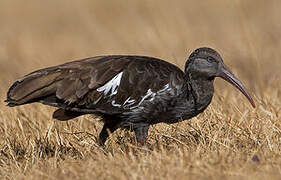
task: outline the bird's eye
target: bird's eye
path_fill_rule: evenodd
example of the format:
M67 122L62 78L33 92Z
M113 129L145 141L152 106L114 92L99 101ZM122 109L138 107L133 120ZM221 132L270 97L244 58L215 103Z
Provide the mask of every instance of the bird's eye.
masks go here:
M214 59L212 57L208 56L207 59L208 62L210 63L214 62Z

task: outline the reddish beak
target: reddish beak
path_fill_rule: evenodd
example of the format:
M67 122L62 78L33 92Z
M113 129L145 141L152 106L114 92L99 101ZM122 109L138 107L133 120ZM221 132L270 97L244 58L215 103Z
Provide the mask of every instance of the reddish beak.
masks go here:
M230 83L240 90L246 97L254 108L256 107L254 102L252 98L249 93L248 93L243 85L238 79L225 64L223 64L220 70L220 71L217 76L222 78Z

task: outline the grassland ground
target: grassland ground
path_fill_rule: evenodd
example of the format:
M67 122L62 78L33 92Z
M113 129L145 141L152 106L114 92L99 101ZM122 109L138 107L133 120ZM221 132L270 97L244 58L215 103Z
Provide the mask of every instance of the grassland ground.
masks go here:
M269 3L264 1L226 1L222 0L198 2L194 0L173 2L168 0L156 1L89 1L38 1L2 0L0 8L0 155L0 179L277 179L281 179L281 60L281 40L280 11L281 1L273 0ZM212 102L205 112L192 119L171 125L161 124L154 125L150 128L147 148L134 146L135 136L130 132L119 130L111 136L104 149L98 146L97 137L102 127L99 117L92 115L83 116L67 122L59 122L52 119L52 112L56 108L35 104L11 108L5 106L6 91L13 81L35 69L58 64L71 60L92 56L108 54L137 54L162 58L182 68L189 53L199 46L209 46L219 51L226 63L243 82L247 88L252 93L257 106L254 110L242 94L222 80L215 80L216 93Z

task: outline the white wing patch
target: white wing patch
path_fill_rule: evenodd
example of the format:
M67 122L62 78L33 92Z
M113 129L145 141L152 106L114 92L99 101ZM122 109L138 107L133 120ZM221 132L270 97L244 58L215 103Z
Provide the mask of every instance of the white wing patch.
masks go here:
M158 94L162 94L166 92L171 90L171 88L169 84L166 84L163 89L160 90L156 93Z
M125 109L133 109L138 107L145 101L150 101L150 102L154 100L156 97L156 96L164 94L171 90L171 88L169 84L166 84L163 88L156 92L154 92L150 89L148 89L146 93L136 105L135 104L137 101L133 99L130 97L120 106L118 103L118 107L123 107ZM114 104L116 107L117 105L116 103L116 105Z
M111 103L112 106L120 108L129 109L133 109L139 106L145 101L153 101L157 95L161 95L171 90L171 88L169 84L166 84L162 89L156 92L154 92L150 89L148 89L146 93L137 104L137 102L136 100L130 97L126 99L124 103L122 104L118 104L114 99ZM116 94L117 94L118 86L119 88L121 80L123 73L124 72L121 72L118 74L109 81L104 85L103 86L98 88L97 91L99 92L103 92L105 96L110 96L110 97ZM111 92L110 94L108 93Z
M157 93L152 92L151 89L148 89L148 90L145 96L143 96L141 100L138 105L139 105L145 100L153 101L156 94Z
M129 99L128 97L124 103L123 102L123 107L126 109L130 108L130 106L131 106L137 101L133 99L131 99L131 97L129 97Z
M115 76L109 81L104 85L101 87L97 88L98 93L99 92L103 92L105 96L109 94L108 93L110 92L111 89L111 94L108 96L112 96L116 94L117 94L117 90L120 84L123 73L124 72L121 72Z
M113 105L111 106L118 107L120 108L122 105L116 103L114 99L111 104Z

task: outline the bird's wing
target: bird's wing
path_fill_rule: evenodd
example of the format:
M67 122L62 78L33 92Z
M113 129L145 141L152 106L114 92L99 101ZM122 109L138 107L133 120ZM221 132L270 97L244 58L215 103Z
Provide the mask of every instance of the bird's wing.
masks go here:
M156 103L155 99L160 98L172 98L179 94L182 89L183 84L184 74L179 68L172 64L162 60L154 58L148 57L135 56L133 57L126 57L132 59L132 60L123 71L118 74L110 81L96 90L104 93L103 99L99 101L95 106L102 111L107 111L111 110L114 112L121 112L130 111L132 108L140 106L144 103L148 101ZM115 87L118 83L118 88Z
M7 101L9 106L13 106L35 102L40 102L48 105L55 106L68 110L87 113L98 112L104 112L110 114L123 112L126 108L141 102L147 94L158 91L165 88L168 83L173 84L177 84L170 78L179 80L183 77L178 77L178 74L183 74L183 72L173 65L164 61L153 58L134 56L100 56L71 62L64 64L43 69L30 73L14 83L10 88L7 94Z
M95 89L103 85L121 71L129 62L129 60L113 56L100 56L71 62L60 65L38 70L31 73L16 81L9 89L7 95L7 101L9 106L19 105L34 102L46 100L45 104L55 105L58 103L72 104L79 100L92 89Z

